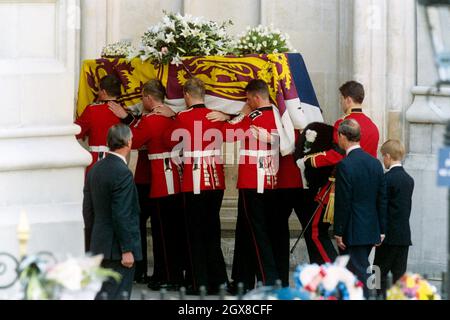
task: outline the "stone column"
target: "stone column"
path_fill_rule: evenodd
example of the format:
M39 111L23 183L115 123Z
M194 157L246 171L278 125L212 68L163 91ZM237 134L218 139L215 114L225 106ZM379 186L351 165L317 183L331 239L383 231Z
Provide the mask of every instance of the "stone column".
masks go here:
M108 14L107 5L107 0L99 0L93 1L85 0L81 0L81 61L88 59L94 59L99 57L103 47L108 43L107 35L107 12Z
M353 18L354 16L353 35L353 78L364 85L366 93L366 97L364 105L364 109L367 114L376 124L380 131L381 141L386 135L385 131L386 109L387 101L386 97L387 49L387 28L386 24L387 16L387 0L356 0L354 3Z
M387 45L388 50L387 57L387 85L386 89L387 93L386 97L387 109L387 138L392 138L407 142L405 114L406 109L412 102L411 88L416 84L416 68L415 63L416 55L415 48L416 44L415 37L415 2L411 0L388 1L387 16Z
M382 1L364 0L354 1L353 15L354 19L353 34L353 77L358 81L362 82L366 90L365 110L377 125L380 131L380 143L389 138L396 138L407 142L403 134L406 129L405 120L405 111L412 101L410 90L415 82L415 0Z
M10 30L0 35L3 44L0 50L0 88L2 88L2 116L0 120L0 148L3 152L0 158L0 238L1 250L17 255L18 249L16 230L21 210L27 213L31 228L31 234L28 253L43 251L53 252L60 259L69 255L77 256L84 254L82 203L85 166L90 162L91 157L76 141L75 134L79 132L79 127L73 124L74 99L76 51L76 36L79 25L79 9L78 2L74 0L46 1L24 1L0 2L0 30Z

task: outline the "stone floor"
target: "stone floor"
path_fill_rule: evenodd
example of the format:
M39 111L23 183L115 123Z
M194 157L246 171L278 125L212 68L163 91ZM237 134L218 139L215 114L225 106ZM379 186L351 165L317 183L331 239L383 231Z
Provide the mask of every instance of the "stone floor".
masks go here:
M309 259L307 255L306 244L304 240L301 240L298 244L294 252L291 256L290 261L291 271L290 275L291 283L291 287L294 287L293 278L293 273L296 267L296 266L309 263ZM145 295L146 299L153 300L161 300L161 296L160 292L149 290L146 285L134 284L132 294L131 300L141 300L143 295ZM227 267L228 275L230 279L234 245L234 239L227 236L222 236L222 249ZM442 282L440 276L430 275L429 280L437 289L440 294L441 291ZM167 292L165 299L170 300L179 300L179 292ZM186 300L199 300L200 296L186 296ZM220 296L207 296L205 300L218 300ZM291 248L295 243L297 238L291 238ZM369 261L373 262L374 258L374 252L370 255ZM237 297L229 296L225 299L235 299ZM152 266L153 261L149 261L149 265ZM150 269L148 274L153 274ZM297 233L292 236L297 236ZM151 243L149 243L150 247Z

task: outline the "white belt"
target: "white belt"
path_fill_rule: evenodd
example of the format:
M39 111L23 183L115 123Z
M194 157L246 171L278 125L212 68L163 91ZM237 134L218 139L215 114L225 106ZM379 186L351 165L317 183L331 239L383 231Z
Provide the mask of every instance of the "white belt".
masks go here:
M167 189L169 195L173 195L174 193L174 180L173 173L172 162L169 157L164 160L164 170L166 183Z
M170 158L174 158L180 155L178 151L176 152L168 152L153 154L149 154L148 156L149 160L162 160Z
M164 153L153 154L149 154L148 156L149 160L164 160L164 170L165 178L167 189L169 195L173 195L174 193L174 183L173 170L171 157L179 153L171 152L173 153L168 152L164 152Z
M278 154L278 150L240 150L240 155L242 156L259 157L274 156Z
M221 150L213 149L215 150L211 150L185 151L183 154L185 158L193 158L194 160L192 164L193 184L193 194L200 194L201 190L200 191L201 179L201 170L203 163L203 158L209 157L220 156L222 155Z
M109 152L109 148L106 146L90 146L89 149L92 152L100 153L101 152L105 152L103 153Z
M254 157L258 158L256 163L257 169L257 193L261 193L260 194L264 193L264 189L266 173L266 167L265 169L262 162L263 158L265 158L271 156L275 156L278 154L278 150L247 150L241 149L240 151L240 155L243 156L247 156Z
M199 158L215 156L220 156L222 155L221 150L213 149L215 150L195 151L186 151L183 153L184 157Z

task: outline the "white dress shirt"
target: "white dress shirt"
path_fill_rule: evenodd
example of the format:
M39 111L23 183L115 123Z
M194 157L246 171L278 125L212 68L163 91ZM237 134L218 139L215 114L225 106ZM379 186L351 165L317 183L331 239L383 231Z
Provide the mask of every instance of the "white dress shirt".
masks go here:
M126 165L128 165L125 157L120 154L113 152L109 151L111 152L108 153L116 156L123 160Z
M389 171L396 167L402 167L402 164L395 164L391 166L387 171Z
M347 156L353 151L357 149L360 149L361 147L360 145L356 145L354 146L353 146L348 149L347 150L346 152Z

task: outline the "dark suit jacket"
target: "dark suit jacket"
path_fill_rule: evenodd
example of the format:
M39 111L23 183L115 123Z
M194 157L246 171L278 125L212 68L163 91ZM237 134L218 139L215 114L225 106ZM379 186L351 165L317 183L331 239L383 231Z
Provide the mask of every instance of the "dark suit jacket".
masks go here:
M335 198L335 212L334 231L337 236L342 236L344 243L348 246L353 246L374 245L380 243L380 235L385 233L387 204L384 172L381 163L370 155L361 149L355 149L345 159L341 161L337 167Z
M123 252L132 252L136 261L142 260L142 253L140 236L139 221L140 211L137 192L133 179L133 175L123 160L116 156L110 154L103 160L95 164L89 172L86 179L84 190L83 213L86 229L92 229L92 234L90 240L90 251L94 254L103 254L105 260L121 260Z
M386 237L384 244L399 246L412 246L410 226L409 222L411 210L412 196L414 188L414 179L405 171L403 167L395 167L385 174L387 189L388 206L387 215L387 230Z

